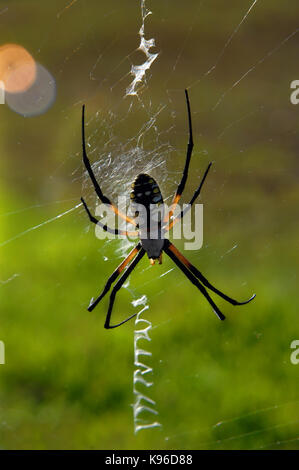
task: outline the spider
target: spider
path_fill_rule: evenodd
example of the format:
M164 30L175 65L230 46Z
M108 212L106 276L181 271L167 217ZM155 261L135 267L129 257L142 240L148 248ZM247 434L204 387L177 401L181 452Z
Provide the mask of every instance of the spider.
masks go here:
M172 216L185 188L193 147L193 136L190 104L187 90L185 90L187 108L189 132L189 139L187 147L186 159L182 177L172 201L169 212L158 225L159 229L158 236L153 239L144 232L142 224L138 224L135 220L122 213L118 209L102 191L96 179L86 152L85 139L85 106L82 107L82 136L83 162L91 180L98 198L120 217L135 226L136 230L131 232L118 229L112 229L103 224L92 215L84 199L81 200L91 222L100 226L103 230L117 235L138 236L140 240L136 246L120 264L108 279L101 294L96 299L92 298L87 311L92 311L102 299L122 272L127 268L123 274L113 287L110 297L109 305L104 327L108 329L119 327L137 315L134 314L117 324L110 324L113 306L117 292L146 253L152 265L157 260L162 264L162 252L164 251L185 275L199 290L207 300L220 320L225 320L224 316L212 299L206 289L207 288L233 305L245 305L255 298L255 294L245 302L239 302L231 298L213 286L196 267L191 264L168 239L162 236L167 232L185 215L186 210L182 211L174 218ZM135 203L143 205L146 210L147 218L151 219L152 209L163 203L163 198L158 185L152 177L146 174L139 174L134 180L130 197ZM188 211L199 195L212 163L210 162L203 176L199 185L187 207Z

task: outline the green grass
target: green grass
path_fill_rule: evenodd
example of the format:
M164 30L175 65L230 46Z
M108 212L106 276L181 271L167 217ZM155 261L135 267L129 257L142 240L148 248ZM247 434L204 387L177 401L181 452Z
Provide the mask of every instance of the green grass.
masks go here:
M72 213L5 246L2 279L17 273L18 277L1 286L2 306L1 338L5 340L7 360L1 371L2 448L9 448L208 448L253 448L293 438L297 431L296 414L298 410L296 383L297 369L290 362L290 343L296 336L296 280L288 275L289 261L270 258L262 265L252 257L258 241L246 240L233 224L218 245L218 236L210 237L210 248L205 247L199 252L189 252L188 257L218 286L235 297L244 299L256 290L257 296L254 302L244 307L233 307L220 300L218 304L228 316L226 322L219 322L204 299L180 273L173 271L160 279L158 275L170 269L171 262L164 257L164 264L145 271L147 260L135 271L130 285L135 298L142 294L148 295L150 309L146 314L156 328L152 332L151 351L155 385L149 393L156 402L163 428L143 431L134 437L131 404L134 400L132 391L133 357L133 322L115 331L103 330L107 298L91 314L86 311L89 298L99 292L108 275L119 261L113 252L120 242L115 241L105 245L94 237L93 230L85 233L86 221L84 214ZM115 317L130 312L131 294L122 288L116 302ZM234 236L241 247L219 260L224 245L230 247L229 234ZM26 223L33 227L41 216L32 217L36 210L26 217ZM43 220L53 214L42 209ZM286 447L297 447L296 443L289 442ZM103 252L110 259L103 262ZM221 420L224 424L214 427Z

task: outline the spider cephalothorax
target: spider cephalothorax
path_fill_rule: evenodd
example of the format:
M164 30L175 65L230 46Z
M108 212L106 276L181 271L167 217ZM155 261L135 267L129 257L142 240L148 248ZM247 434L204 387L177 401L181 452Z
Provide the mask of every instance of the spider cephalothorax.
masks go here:
M161 265L163 251L168 255L186 276L199 290L207 300L220 320L225 320L224 316L212 299L206 289L207 288L233 305L244 305L251 301L255 295L245 302L239 302L231 298L213 286L196 267L191 264L164 235L172 228L174 224L184 217L186 211L181 211L179 215L171 219L185 187L193 148L193 140L190 105L187 90L185 90L188 114L189 132L189 140L187 148L186 160L182 177L175 194L168 214L164 215L163 198L158 185L152 177L144 173L138 175L132 184L132 190L130 195L131 203L135 205L132 218L120 212L118 208L103 193L96 179L86 153L84 122L84 105L82 111L82 129L83 161L92 182L97 195L103 204L107 204L112 211L135 227L135 231L130 232L118 229L112 229L103 224L92 215L83 198L81 200L91 222L101 226L104 230L117 235L138 236L141 240L112 274L109 278L100 296L92 300L87 310L92 311L108 291L121 273L126 268L122 276L117 282L112 290L107 314L104 327L108 329L117 327L133 318L136 314L117 324L111 326L110 321L116 294L136 266L146 253L152 265L157 259ZM211 165L211 162L207 168L198 187L189 203L189 209L198 197Z

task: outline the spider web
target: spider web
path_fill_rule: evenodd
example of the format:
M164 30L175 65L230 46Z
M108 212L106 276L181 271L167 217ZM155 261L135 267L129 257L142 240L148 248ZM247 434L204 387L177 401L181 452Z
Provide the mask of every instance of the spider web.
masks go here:
M166 39L159 34L164 25L173 25L177 19L171 12L171 7L166 0L159 5L142 0L134 4L136 19L135 38L129 51L115 60L103 74L99 66L105 58L113 55L122 37L122 30L117 31L118 37L109 42L103 50L95 50L93 63L86 65L86 74L94 85L93 92L86 96L79 92L70 101L70 106L62 111L66 123L73 109L79 110L84 101L86 105L86 135L88 155L94 164L95 175L103 182L103 192L115 199L128 193L133 177L140 172L150 173L158 181L164 194L173 194L180 177L181 167L174 171L171 162L172 155L184 155L184 148L177 149L182 135L186 135L184 118L182 91L186 87L192 95L201 96L201 89L215 87L218 70L220 75L234 57L242 63L235 71L234 78L220 87L212 99L203 97L201 102L192 102L195 130L198 140L203 139L195 151L194 159L199 156L207 161L215 159L209 148L205 121L210 121L226 105L228 118L216 121L214 133L217 146L214 150L225 149L216 157L216 164L228 164L237 161L227 143L236 130L253 129L257 142L260 137L253 124L263 116L271 114L271 108L255 95L254 104L238 102L238 91L251 84L251 78L258 73L272 81L270 62L283 60L286 51L298 37L299 29L295 27L283 28L262 44L254 59L241 57L242 49L237 46L246 38L255 15L268 7L257 0L246 2L227 13L233 17L229 22L230 32L224 39L211 45L211 55L201 62L201 53L207 44L199 44L197 55L193 54L195 30L206 21L210 20L215 24L221 24L220 4L214 1L210 7L205 1L193 3L179 36L184 40L177 43L171 34ZM164 422L161 430L157 420L152 423L163 436L166 442L174 442L183 437L194 436L197 440L199 448L221 448L231 444L237 446L245 438L260 436L260 448L278 448L290 445L298 446L299 437L297 413L299 400L278 402L269 399L268 405L255 409L249 413L238 413L237 407L235 416L220 416L218 421L205 428L186 419L186 424L176 427ZM73 217L77 220L85 215L81 204L74 198L57 200L53 200L19 208L11 212L3 212L0 216L8 219L51 205L57 213L52 217L24 229L0 241L0 248L4 249L21 237L30 237L33 231L47 230L47 225L56 223L64 217ZM83 170L81 160L81 149L67 157L63 157L55 171L50 176L51 180L58 181L60 173L69 160L74 162L71 180L75 184L81 180L83 193L92 207L96 208L96 199L90 182ZM245 248L237 239L221 243L219 248L205 240L203 257L216 257L219 264ZM148 284L141 281L137 293L128 281L124 287L132 296L133 307L139 309L139 315L148 316L148 298L140 291ZM82 8L80 0L60 3L53 26L58 22L66 22L76 8ZM70 52L64 55L60 71L61 77L76 56L83 56L87 36L83 36L79 44ZM270 424L266 426L253 425L247 433L235 431L243 420L267 416ZM126 240L115 241L115 259L121 259L134 244ZM267 440L267 432L282 428L289 430L289 439ZM94 98L107 89L111 92L110 100L101 108L93 106ZM157 70L164 65L163 58L171 55L171 67L167 69L162 82ZM251 150L252 142L241 141L238 154L242 156ZM135 334L135 362L139 363L137 344L141 334L136 324ZM16 279L20 274L12 272L6 279L2 279L0 288ZM287 419L282 422L276 413L283 410L288 417L288 411L294 415L294 420ZM92 21L92 8L87 15L91 22L89 32L95 34L98 21ZM286 137L298 132L292 120L290 125L283 132ZM168 320L155 324L154 328L159 330L175 321L169 316ZM157 80L161 80L161 92L155 97L153 93ZM50 32L39 45L40 52L49 42ZM159 277L174 276L173 269L165 269ZM104 258L106 247L112 242L107 240L101 245L100 252ZM106 7L105 15L114 17L114 6ZM218 191L222 192L229 184L229 173ZM144 421L141 427L145 433L150 421ZM156 296L168 295L164 286ZM152 382L146 380L142 385L146 388L151 387ZM205 439L210 433L217 435L217 439ZM200 176L201 169L195 169L195 178ZM177 287L183 288L184 282L181 277ZM171 38L175 44L170 47L166 40ZM0 11L4 18L9 6ZM56 210L56 206L68 207L63 211ZM181 80L183 69L186 73L185 82ZM135 432L138 417L135 406ZM198 62L198 69L193 65L195 57ZM154 355L159 351L153 345ZM160 406L153 401L154 409ZM270 131L266 138L273 138ZM146 266L140 273L148 271ZM286 83L286 101L288 92ZM296 77L290 76L290 81Z

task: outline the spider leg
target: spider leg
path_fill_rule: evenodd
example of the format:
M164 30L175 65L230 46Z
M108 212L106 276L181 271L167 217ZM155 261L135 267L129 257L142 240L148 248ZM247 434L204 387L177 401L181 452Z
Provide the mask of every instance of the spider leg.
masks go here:
M83 105L82 110L82 140L83 160L84 164L92 182L97 195L103 204L109 205L110 209L115 212L115 214L130 223L136 226L136 222L132 219L118 210L118 208L103 194L101 189L96 179L94 174L89 160L87 156L85 141L85 105Z
M129 254L120 264L112 274L109 278L102 292L99 297L98 296L96 300L92 299L88 309L91 312L97 305L105 295L110 289L112 284L117 278L124 269L140 250L141 249L141 245L139 242L137 245Z
M140 252L132 262L125 272L115 285L111 293L110 298L108 310L104 326L106 329L110 329L118 327L125 323L137 315L136 313L132 315L126 319L119 323L114 325L110 325L110 320L113 307L117 291L119 290L138 263L141 260L145 253L145 249L141 248Z
M191 158L193 147L194 146L193 139L191 112L189 98L187 89L185 92L187 107L188 118L189 130L189 139L187 147L187 151L185 165L183 172L182 178L179 184L172 203L169 213L165 217L164 222L168 222L172 216L176 206L178 203L184 190L186 182L188 175L189 166Z
M181 211L181 213L166 226L164 230L169 231L179 220L183 219L184 215L188 212L200 193L205 180L212 164L212 162L210 162L203 176L199 186L195 192L186 209Z
M92 215L83 197L81 197L81 200L89 218L92 223L99 226L105 231L111 233L115 235L120 235L127 236L131 237L138 236L139 232L137 231L126 231L118 229L113 229L103 224L97 219Z
M194 275L183 263L171 250L167 244L164 248L165 253L170 257L179 268L193 284L197 287L207 300L220 320L225 320L225 317L214 302L204 287L198 280Z
M236 301L217 289L212 285L210 283L195 266L192 265L179 251L173 244L169 242L168 248L173 254L176 257L191 271L193 275L201 281L205 286L218 295L233 305L243 305L248 303L255 298L255 294L247 300L243 302Z

